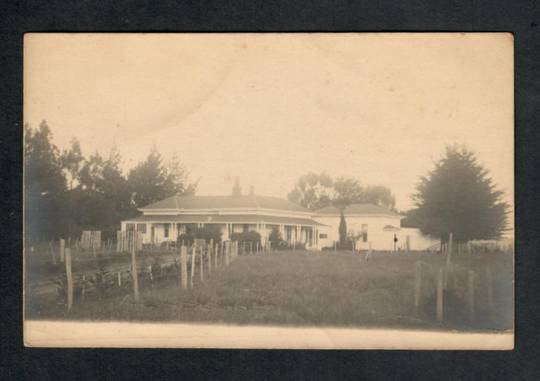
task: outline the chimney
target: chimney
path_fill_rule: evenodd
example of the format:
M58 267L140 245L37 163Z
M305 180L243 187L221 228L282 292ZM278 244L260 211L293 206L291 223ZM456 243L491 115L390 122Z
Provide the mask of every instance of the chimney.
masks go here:
M242 195L241 188L239 182L239 176L235 177L235 182L232 191L232 196L240 196Z

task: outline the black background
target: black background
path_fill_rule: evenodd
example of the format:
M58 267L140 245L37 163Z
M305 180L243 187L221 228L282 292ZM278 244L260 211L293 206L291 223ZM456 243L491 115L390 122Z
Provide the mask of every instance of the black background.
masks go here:
M1 379L29 379L86 378L95 379L142 378L209 379L222 378L234 380L261 378L327 379L366 378L395 379L540 379L538 326L539 230L538 223L539 145L540 61L540 11L534 1L411 1L405 3L394 1L285 1L277 2L253 0L239 1L91 1L3 1L0 5L0 96L2 203L0 218L2 247L0 272L2 310L1 321ZM502 31L515 33L515 79L516 267L516 349L511 351L339 351L233 350L132 350L46 349L24 348L22 338L22 92L22 51L23 33L33 31L103 32L107 31L196 32L259 31L263 32L340 31L420 31Z

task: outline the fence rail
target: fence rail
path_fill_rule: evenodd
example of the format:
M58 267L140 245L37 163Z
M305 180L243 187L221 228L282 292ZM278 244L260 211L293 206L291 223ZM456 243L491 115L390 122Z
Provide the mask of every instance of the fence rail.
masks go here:
M63 270L56 277L28 283L26 288L29 298L37 298L45 294L55 294L65 300L67 311L71 310L74 301L83 302L89 293L97 293L101 298L107 292L118 291L133 294L135 301L139 301L139 287L153 287L155 283L165 279L175 279L182 290L192 289L210 277L213 273L229 266L241 254L258 253L264 250L260 245L244 245L241 249L238 241L226 241L219 243L197 239L190 246L182 245L178 248L170 247L165 251L152 248L142 248L139 243L140 235L127 233L127 237L122 237L122 246L131 249L131 260L127 262L111 263L99 262L120 257L127 258L126 252L119 253L114 250L93 251L91 254L83 250L78 244L73 252L63 239L55 247L50 243L49 248L52 261L57 266L63 264ZM85 266L89 263L94 264L93 268ZM73 264L77 265L74 270Z

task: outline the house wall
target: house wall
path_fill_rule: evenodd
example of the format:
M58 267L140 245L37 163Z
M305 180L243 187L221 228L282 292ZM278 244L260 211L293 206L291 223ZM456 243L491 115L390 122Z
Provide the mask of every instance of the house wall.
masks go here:
M353 231L357 233L361 233L363 224L367 224L367 240L365 243L361 238L357 243L357 250L369 249L370 241L372 250L393 250L393 244L394 232L387 232L382 229L387 225L391 225L396 227L400 227L400 217L386 216L346 216L347 230L349 232ZM340 216L314 216L315 220L327 226L326 228L321 228L319 234L327 234L327 238L320 238L320 247L332 247L335 241L339 241L339 230ZM397 232L398 240L401 233Z
M394 249L394 233L398 240L396 247L397 250L407 250L407 236L409 244L409 250L425 250L438 244L438 240L422 234L419 229L413 228L400 228L400 218L388 216L346 216L347 230L349 232L354 231L358 233L362 232L362 225L366 224L368 228L368 232L367 243L360 239L357 243L356 250L368 250L370 242L372 250L391 251ZM327 238L320 238L320 248L327 247L333 247L335 241L339 241L339 229L340 217L321 217L317 216L313 218L328 227L319 228L319 234L327 234ZM398 228L398 230L383 230L387 224Z

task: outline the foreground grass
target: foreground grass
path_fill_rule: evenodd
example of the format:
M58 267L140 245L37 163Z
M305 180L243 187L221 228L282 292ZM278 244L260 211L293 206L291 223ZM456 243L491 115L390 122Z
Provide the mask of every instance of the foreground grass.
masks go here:
M441 328L434 318L434 301L429 289L420 311L415 311L413 305L414 262L422 260L437 267L444 259L434 254L411 253L407 254L379 253L367 262L362 256L343 252L334 253L302 252L278 252L264 255L239 257L229 267L216 270L202 283L197 281L193 290L182 291L175 280L168 279L153 285L144 285L140 303L134 304L128 289L102 300L90 297L83 303L75 304L68 317L62 305L53 305L50 300L38 308L32 307L29 318L62 318L92 320L164 321L175 321L250 324L266 324L308 326L357 326ZM442 328L502 330L512 328L512 275L511 258L490 260L497 281L495 290L496 312L487 310L481 298L477 301L477 321L468 321L462 317L466 307L460 300L449 295L445 313L447 318ZM469 268L481 267L485 261L467 262ZM426 276L426 284L432 281Z

